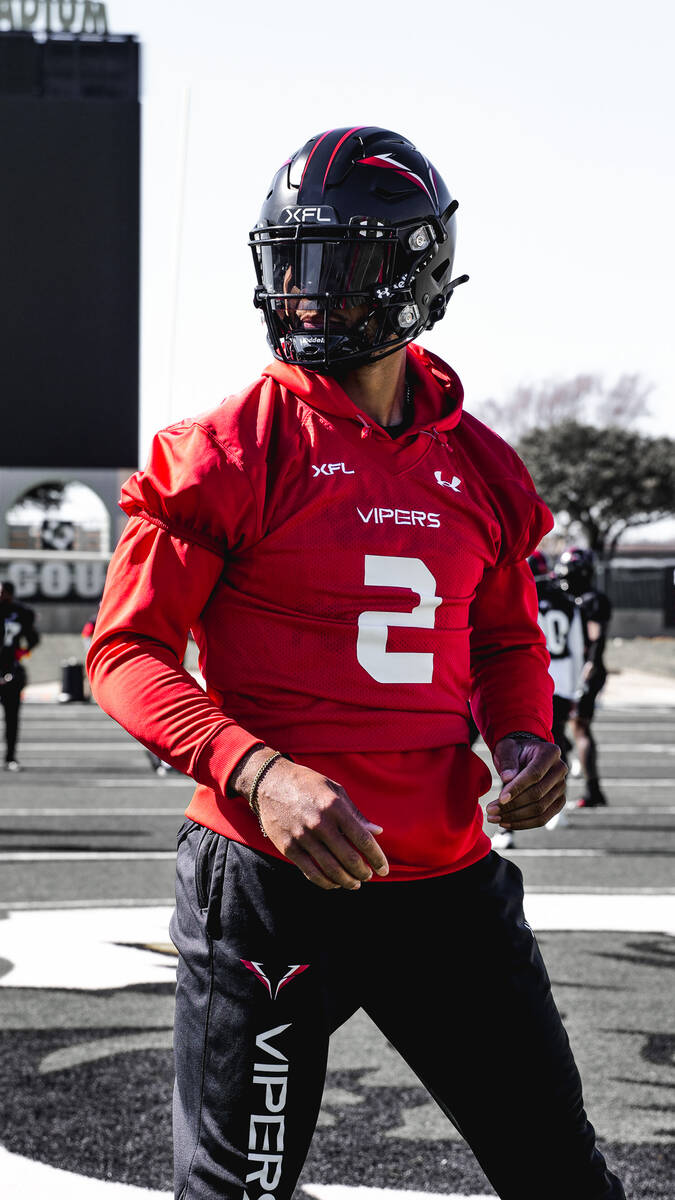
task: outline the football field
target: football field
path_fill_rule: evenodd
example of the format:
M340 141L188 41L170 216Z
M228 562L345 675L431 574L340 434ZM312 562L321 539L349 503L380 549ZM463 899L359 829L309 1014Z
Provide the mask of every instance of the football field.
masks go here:
M130 1200L167 1195L171 1190L171 1037L175 960L167 929L172 902L174 845L192 784L174 774L158 779L142 749L92 704L26 703L20 749L24 773L3 776L0 815L0 1173L3 1194L48 1200ZM596 720L602 775L611 807L605 810L569 810L568 827L522 833L508 855L522 868L526 885L526 915L537 933L584 1081L586 1105L610 1164L622 1177L630 1200L655 1200L672 1195L675 1119L675 1025L671 992L675 962L675 698L672 688L648 703L606 703ZM409 1200L417 1193L477 1200L494 1194L471 1153L410 1071L369 1020L359 1013L334 1036L319 1126L296 1195L324 1200ZM451 946L444 951L441 926L438 961L419 964L413 946L401 945L401 972L418 971L420 988L437 986L451 960ZM497 1072L507 1031L487 1031ZM494 1118L486 1079L486 1121ZM570 799L580 794L579 781L571 778Z

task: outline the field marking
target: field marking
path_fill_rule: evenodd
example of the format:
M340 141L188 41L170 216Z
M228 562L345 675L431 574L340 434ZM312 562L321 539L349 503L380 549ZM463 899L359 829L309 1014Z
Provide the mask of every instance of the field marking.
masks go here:
M112 862L167 861L175 858L176 850L105 850L95 851L83 849L79 850L25 850L0 852L0 863L54 862ZM563 857L586 858L611 856L612 852L604 849L582 849L550 847L520 849L516 847L504 850L499 853L535 857Z
M98 741L72 742L68 741L48 742L31 741L24 739L23 744L24 752L53 752L57 751L67 753L74 751L95 750L99 751L113 749L123 751L136 750L140 753L146 753L145 748L134 740L118 738L114 740L112 738L108 741Z
M0 1175L9 1195L43 1196L53 1200L168 1200L172 1193L76 1174L14 1154L0 1145ZM357 1186L308 1184L301 1189L312 1200L494 1200L494 1196L486 1194L443 1194Z
M533 892L526 893L524 906L530 923L536 931L619 932L658 932L675 936L675 894L668 895L575 893L564 894Z
M52 899L41 901L24 901L16 900L0 901L0 911L67 911L81 909L102 909L100 910L131 908L165 908L172 909L174 901L170 896L160 898L114 898L110 899L98 898L92 899L58 900Z
M177 772L165 777L157 777L149 768L143 776L125 775L101 778L96 775L83 772L68 777L66 782L68 787L76 788L165 787L181 787L189 785L196 788L196 783L192 778ZM646 789L650 787L659 788L672 788L675 794L675 778L650 778L630 779L608 776L603 773L602 783L609 790L620 787L629 787ZM14 787L20 787L29 782L37 782L30 779L30 766L23 772L21 780L16 776L11 782ZM570 777L567 785L583 787L583 779L579 777ZM494 776L492 787L501 786L500 781ZM55 765L52 775L63 773ZM10 780L6 780L7 786L11 786Z
M167 1200L171 1193L163 1191L151 1190L126 1184L93 1178L60 1169L11 1153L0 1145L0 1173L7 1196L47 1197L51 1200Z
M636 732L653 734L655 731L655 722L649 722L642 723L627 721L623 722L597 721L597 719L593 722L596 733L613 732Z
M584 821L588 814L602 812L603 818L614 814L619 815L675 815L675 805L649 806L622 806L610 804L605 808L588 808L576 809L572 801L568 815L584 814Z
M0 987L96 990L122 988L171 979L175 963L168 932L173 905L147 905L85 908L61 907L55 902L50 909L5 908L5 919L0 922L0 957L11 965L0 981ZM654 933L675 936L675 893L657 895L635 892L620 894L583 892L575 893L527 892L525 900L526 918L535 931Z
M68 817L89 818L99 816L151 816L155 815L164 816L184 816L184 808L170 808L150 807L144 808L128 807L66 808L13 808L7 811L0 812L0 820L18 817Z
M145 748L133 739L120 736L104 741L50 741L24 740L23 745L27 751L38 752L54 751L67 752L93 749L100 750L110 749L127 750L132 748L145 753ZM606 744L599 748L605 753L661 753L667 755L675 755L675 745L671 743L626 743ZM486 747L482 747L483 754L490 754Z
M0 852L0 863L91 862L124 862L169 861L175 859L176 850L105 850L95 851L83 849L79 850L25 850ZM610 849L565 848L557 847L523 848L500 848L499 853L507 856L512 855L535 858L582 858L613 857L615 852ZM634 858L641 857L643 852L635 850L631 852ZM86 832L78 836L87 837Z
M310 1184L303 1185L302 1190L313 1200L495 1200L494 1194L474 1193L470 1195L456 1193L444 1194L416 1191L404 1191L395 1189L360 1186Z
M147 898L107 898L98 897L89 899L83 898L68 900L0 900L0 912L71 910L130 908L148 908L167 907L172 910L174 902L173 897ZM591 886L585 885L579 887L560 885L548 887L539 883L537 887L537 895L546 895L551 894L564 896L573 895L637 895L656 896L675 895L675 887L632 887Z
M603 772L601 784L608 789L624 786L629 787L669 787L675 791L675 778L669 777L663 778L659 777L655 778L646 777L638 778L629 778L608 776ZM574 786L583 787L584 783L583 777L570 775L567 779L568 786ZM501 781L493 775L493 786L501 785Z
M26 851L4 852L0 853L0 862L8 863L19 862L64 862L117 861L133 861L170 860L175 859L176 851L151 850L143 851Z
M0 812L0 821L20 817L76 817L89 819L100 815L111 816L175 816L184 814L184 808L145 807L131 806L102 807L40 807L16 807ZM675 815L675 805L649 806L625 806L609 805L600 810L603 820L614 815L625 815L646 816ZM585 821L588 814L594 812L598 816L598 810L584 808L577 810L572 803L570 810L566 815L570 816L582 813Z
M0 812L0 822L18 817L75 817L88 820L100 816L184 816L184 807L140 807L136 806L65 807L13 807ZM601 814L602 821L614 815L654 816L675 815L675 805L649 806L624 806L610 805L601 809L576 809L572 803L566 817L570 817L579 813L585 821L589 813ZM645 832L649 832L649 827L645 827Z
M193 778L184 776L178 773L163 777L156 776L149 771L141 777L122 775L116 778L99 779L94 775L88 776L84 774L67 778L65 786L72 788L93 788L98 787L109 788L165 787L173 787L189 785L193 788L197 786ZM22 772L21 782L15 778L15 786L19 787L29 782L40 782L30 778L30 767ZM51 772L51 776L58 775L58 768ZM52 786L51 780L45 786ZM26 773L30 779L26 781Z
M549 847L522 849L518 847L498 848L501 855L516 855L534 857L572 857L585 858L611 856L612 851L604 849L584 849ZM518 830L514 834L518 836Z

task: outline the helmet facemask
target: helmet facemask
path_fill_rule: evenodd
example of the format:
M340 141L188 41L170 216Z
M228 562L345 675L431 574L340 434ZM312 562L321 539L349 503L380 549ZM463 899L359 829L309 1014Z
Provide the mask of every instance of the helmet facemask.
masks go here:
M327 374L383 358L406 345L441 317L455 281L449 291L444 276L452 267L452 251L441 254L448 236L442 220L431 216L394 227L373 218L353 217L348 224L259 226L249 236L258 278L254 304L262 310L273 352L281 360ZM439 278L445 289L427 271L423 290L416 287L420 271L434 259L439 263Z

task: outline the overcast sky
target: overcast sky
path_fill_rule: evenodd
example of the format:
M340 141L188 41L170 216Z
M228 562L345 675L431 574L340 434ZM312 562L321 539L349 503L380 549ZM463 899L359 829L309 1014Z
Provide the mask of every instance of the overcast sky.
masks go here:
M247 241L274 170L309 137L330 127L376 124L403 132L431 159L460 203L455 273L469 272L472 281L456 294L444 321L421 340L455 367L464 381L468 408L488 397L501 398L518 383L599 370L611 381L621 372L640 372L654 383L653 418L644 431L675 434L673 324L675 194L673 156L675 6L668 0L568 0L564 6L540 0L429 0L425 2L334 0L333 4L157 0L108 0L110 31L138 33L143 47L142 459L153 430L178 417L207 409L257 376L271 356L251 301L254 279Z

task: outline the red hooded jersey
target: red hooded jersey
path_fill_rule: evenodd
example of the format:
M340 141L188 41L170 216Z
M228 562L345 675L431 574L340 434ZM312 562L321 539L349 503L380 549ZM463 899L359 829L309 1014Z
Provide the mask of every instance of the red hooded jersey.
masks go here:
M537 592L526 559L553 523L520 459L500 438L462 410L462 387L454 372L428 351L411 346L406 370L414 391L415 420L407 431L395 440L354 405L335 379L274 362L256 383L203 416L174 425L156 435L147 468L124 484L121 503L130 520L113 557L87 665L98 702L150 749L199 782L187 815L237 840L274 854L243 799L228 794L227 779L241 756L263 741L341 782L364 815L385 827L379 840L391 863L390 879L420 877L459 869L488 852L477 798L490 788L489 771L467 745L467 701L490 748L510 730L528 730L550 739L551 691L544 640L537 622ZM196 639L207 695L180 666L189 628Z

